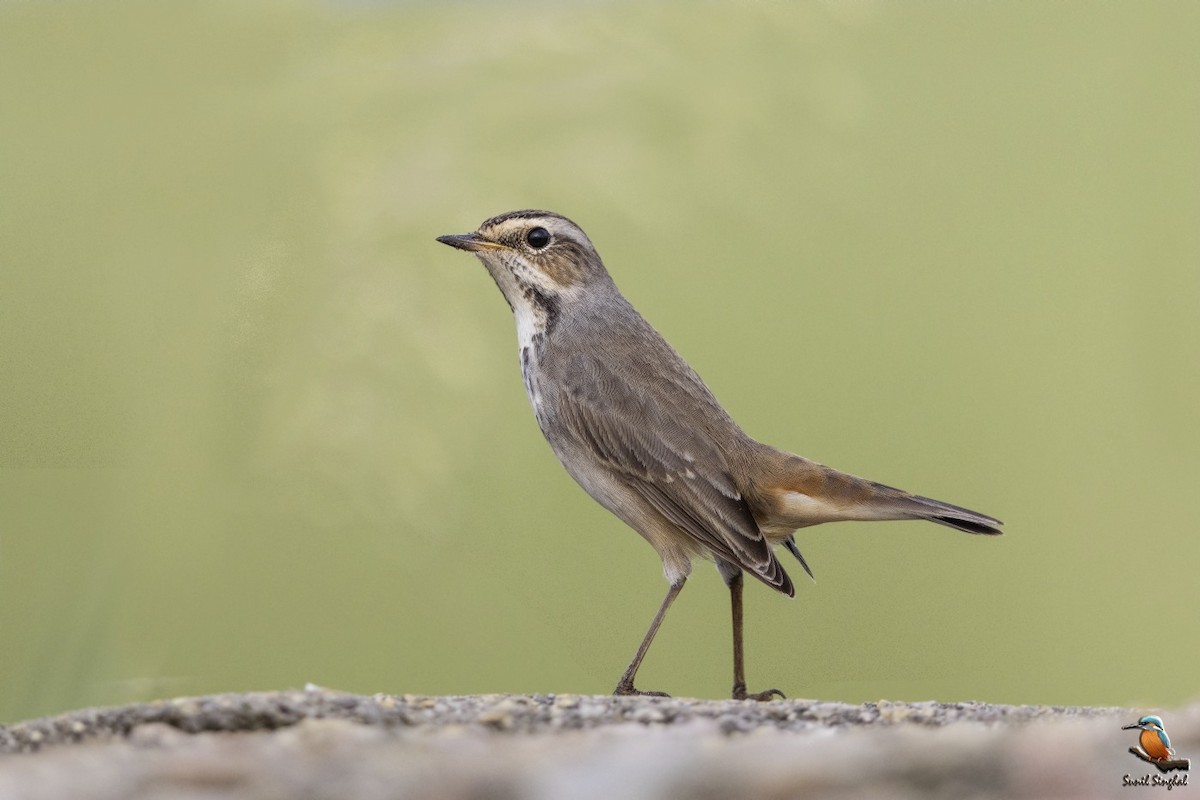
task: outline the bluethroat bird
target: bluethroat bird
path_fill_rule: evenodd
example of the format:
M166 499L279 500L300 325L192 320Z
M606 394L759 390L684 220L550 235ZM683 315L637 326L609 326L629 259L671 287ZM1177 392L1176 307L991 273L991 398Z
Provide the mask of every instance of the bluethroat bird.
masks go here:
M775 689L752 694L746 690L743 655L743 571L789 597L795 588L772 548L783 544L812 575L793 538L796 530L821 523L848 520L926 520L973 534L999 535L1001 523L990 516L859 478L759 442L742 431L690 366L620 293L584 230L566 218L548 211L520 210L489 218L472 233L437 237L439 242L477 255L514 312L524 384L538 424L561 464L592 498L644 537L660 556L669 588L641 643L615 689L615 695L652 694L634 688L637 671L668 610L689 577L694 556L712 559L731 593L734 661L733 698L766 700L783 694Z

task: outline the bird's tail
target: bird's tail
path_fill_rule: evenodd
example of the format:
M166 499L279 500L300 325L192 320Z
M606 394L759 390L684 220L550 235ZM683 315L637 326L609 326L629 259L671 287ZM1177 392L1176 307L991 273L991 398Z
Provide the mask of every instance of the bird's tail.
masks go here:
M779 534L810 525L841 520L926 520L973 534L999 535L1002 524L998 519L972 510L908 492L851 475L785 452L762 446L752 466L758 471L750 485L752 498L762 520Z
M910 494L890 487L881 486L882 489L895 492L897 496L894 501L896 509L910 519L923 519L973 534L990 535L1001 535L1001 521L978 512L923 496Z

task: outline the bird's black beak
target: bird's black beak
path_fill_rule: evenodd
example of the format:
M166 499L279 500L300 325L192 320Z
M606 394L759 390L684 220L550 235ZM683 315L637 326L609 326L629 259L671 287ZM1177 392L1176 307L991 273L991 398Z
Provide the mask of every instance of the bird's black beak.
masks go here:
M1139 723L1134 723L1126 726L1122 726L1122 730L1134 729L1138 729L1141 727Z
M502 246L485 238L478 233L474 232L469 234L451 235L445 235L437 237L437 241L455 248L471 252L483 250L501 249Z

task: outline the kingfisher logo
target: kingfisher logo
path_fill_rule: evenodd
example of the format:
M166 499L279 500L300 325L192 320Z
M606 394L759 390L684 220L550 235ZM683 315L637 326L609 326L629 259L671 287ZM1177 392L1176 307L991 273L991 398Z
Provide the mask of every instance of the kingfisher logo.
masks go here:
M1186 787L1188 783L1188 776L1187 772L1190 768L1190 760L1185 758L1177 758L1161 718L1153 715L1142 716L1136 723L1123 726L1122 730L1138 730L1138 747L1129 747L1129 752L1136 757L1156 767L1161 774L1147 773L1143 776L1137 777L1127 773L1123 778L1123 786L1160 786L1169 790L1178 787ZM1177 771L1182 774L1168 776L1165 774Z

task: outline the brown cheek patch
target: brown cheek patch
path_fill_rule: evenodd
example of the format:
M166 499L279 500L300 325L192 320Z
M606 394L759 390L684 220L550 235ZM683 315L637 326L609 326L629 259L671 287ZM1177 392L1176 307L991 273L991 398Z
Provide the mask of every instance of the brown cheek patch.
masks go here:
M538 263L542 270L554 283L563 288L569 288L582 282L583 276L582 264L585 256L574 243L561 243L556 246L552 246L549 251L538 256Z

